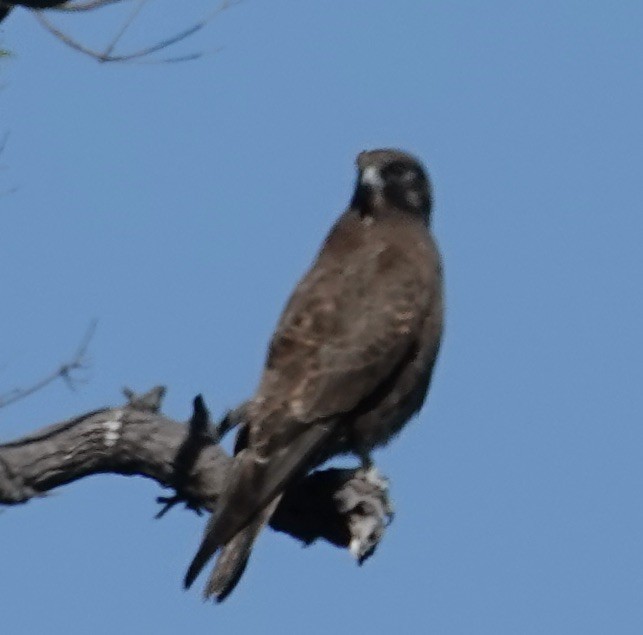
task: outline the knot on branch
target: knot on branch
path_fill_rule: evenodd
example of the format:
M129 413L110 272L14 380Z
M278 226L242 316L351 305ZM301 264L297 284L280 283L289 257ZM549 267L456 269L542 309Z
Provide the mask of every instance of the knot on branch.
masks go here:
M46 495L31 487L10 467L9 463L0 457L0 502L4 504L19 504L28 502L33 497Z
M159 413L162 402L166 392L165 386L158 385L154 387L145 393L139 394L127 387L123 388L123 393L128 402L126 407L136 410L153 413Z

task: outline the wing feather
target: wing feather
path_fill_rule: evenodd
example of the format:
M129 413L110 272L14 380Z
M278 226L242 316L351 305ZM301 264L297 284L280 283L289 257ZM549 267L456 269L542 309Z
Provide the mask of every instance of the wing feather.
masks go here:
M418 339L422 322L427 313L429 300L425 271L419 269L416 262L393 244L355 256L347 267L340 261L326 263L320 262L300 284L283 314L271 343L266 369L258 394L259 410L268 415L284 403L290 406L292 419L300 423L312 423L351 411L383 382ZM267 425L266 434L272 433Z

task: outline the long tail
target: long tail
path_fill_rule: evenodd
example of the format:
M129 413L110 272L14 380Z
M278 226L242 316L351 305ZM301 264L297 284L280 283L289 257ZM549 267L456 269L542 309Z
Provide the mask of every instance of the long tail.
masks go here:
M233 569L241 574L248 556L241 558L239 554L249 553L260 530L269 520L288 481L309 467L311 458L332 431L335 424L330 422L325 425L314 425L307 428L286 446L278 450L268 458L262 458L249 448L241 451L236 457L229 482L216 511L208 522L201 545L188 569L184 581L185 588L189 588L203 568L218 549L230 544L230 553L237 553L235 560L237 564ZM233 556L227 555L221 567ZM248 528L247 534L242 533Z
M244 571L258 535L268 523L281 499L280 494L259 516L246 527L234 536L221 550L204 590L204 598L209 599L213 597L217 602L221 602L234 590Z

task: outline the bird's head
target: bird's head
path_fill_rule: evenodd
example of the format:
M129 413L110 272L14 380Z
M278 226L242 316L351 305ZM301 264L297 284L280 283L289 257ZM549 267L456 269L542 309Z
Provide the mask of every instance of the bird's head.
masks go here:
M431 209L431 189L428 177L421 163L413 156L403 151L392 149L378 149L359 153L357 158L358 178L352 205L358 208L362 215L377 215L378 209L393 209L418 215L428 222Z

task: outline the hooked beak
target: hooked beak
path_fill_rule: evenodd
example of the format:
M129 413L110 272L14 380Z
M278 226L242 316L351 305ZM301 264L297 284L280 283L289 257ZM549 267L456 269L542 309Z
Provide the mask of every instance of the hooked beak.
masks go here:
M385 184L377 168L371 165L365 168L361 174L360 183L366 185L376 188L380 188Z

